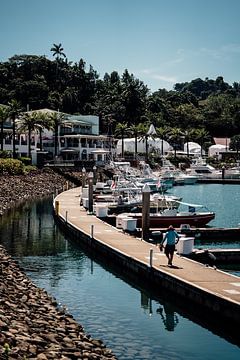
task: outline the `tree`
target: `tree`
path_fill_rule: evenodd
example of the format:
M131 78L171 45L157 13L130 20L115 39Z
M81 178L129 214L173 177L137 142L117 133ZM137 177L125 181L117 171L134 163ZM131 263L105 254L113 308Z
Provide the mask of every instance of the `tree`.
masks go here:
M55 158L58 154L58 147L59 133L59 129L62 124L67 127L71 127L72 125L73 124L69 121L67 121L64 113L57 112L53 112L48 115L46 115L49 120L50 118L51 123L50 127L53 129L54 133L54 152Z
M118 123L115 130L115 134L113 134L117 137L120 137L122 142L122 158L124 158L124 139L125 135L129 134L130 133L127 123L123 122L125 123Z
M8 107L4 105L0 105L0 115L1 131L1 135L0 133L1 141L1 151L3 151L3 140L4 136L3 132L4 124L7 119L9 116L9 109Z
M204 144L211 141L211 137L208 131L207 131L203 128L199 129L195 129L194 134L195 140L200 144L201 148L201 155L202 157L202 152Z
M238 159L238 155L240 148L240 135L236 135L234 136L230 139L230 143L229 145L230 149L237 151L237 157Z
M16 99L12 99L8 104L9 108L9 117L12 121L12 126L13 132L12 136L13 144L13 158L15 158L17 157L16 150L16 118L20 116L22 111L22 107L20 101L19 103Z
M31 158L31 136L33 131L39 131L40 126L41 126L38 121L39 121L38 115L37 112L33 112L27 112L22 115L17 121L16 119L16 125L18 126L18 130L20 133L25 132L27 131L28 135L28 157Z
M53 44L53 48L52 46L51 50L53 53L54 58L56 55L56 59L58 62L61 57L67 58L66 57L66 56L64 52L62 51L64 50L61 43L60 44L56 45L58 44Z
M172 128L168 135L168 137L173 146L174 150L174 156L176 159L176 151L182 139L183 135L183 131L179 128Z
M163 141L165 140L168 140L168 134L170 133L171 129L170 127L166 126L162 127L160 127L156 128L157 134L158 137L162 140L161 143L161 153L162 157L164 153L163 145Z

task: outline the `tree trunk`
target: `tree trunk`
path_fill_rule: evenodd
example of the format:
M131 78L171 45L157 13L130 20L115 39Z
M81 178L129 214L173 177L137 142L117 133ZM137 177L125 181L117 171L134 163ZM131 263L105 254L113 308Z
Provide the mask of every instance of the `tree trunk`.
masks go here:
M1 151L3 151L3 120L1 123Z
M124 158L124 138L122 135L122 158Z
M55 128L55 133L54 146L55 151L54 149L55 158L58 154L58 124Z
M31 158L31 130L29 127L28 132L28 157Z
M13 149L13 157L14 159L18 156L15 155L17 155L16 152L16 138L15 140L16 132L15 117L15 115L12 120L13 120L13 126L12 124L13 128L13 140L12 138L13 142L12 141Z

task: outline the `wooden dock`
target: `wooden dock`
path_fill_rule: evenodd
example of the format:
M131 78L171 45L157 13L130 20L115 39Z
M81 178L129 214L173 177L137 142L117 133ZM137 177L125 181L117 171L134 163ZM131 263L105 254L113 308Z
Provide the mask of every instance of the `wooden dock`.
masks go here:
M106 223L92 214L88 214L86 210L80 205L80 188L74 188L58 195L54 200L56 217L61 225L67 233L72 235L76 240L84 244L87 248L101 256L105 259L108 264L117 264L123 273L130 277L134 276L141 280L143 287L145 283L162 292L172 294L188 308L192 308L196 315L201 312L217 322L220 321L222 326L230 331L236 326L240 326L240 278L211 267L208 267L191 259L175 254L173 267L167 267L167 259L164 254L159 251L158 247L141 240L122 231Z

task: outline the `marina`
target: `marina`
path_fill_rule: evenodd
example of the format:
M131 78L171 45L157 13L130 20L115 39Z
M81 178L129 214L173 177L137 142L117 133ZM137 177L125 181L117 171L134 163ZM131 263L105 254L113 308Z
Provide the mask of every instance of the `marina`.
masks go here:
M121 267L110 265L108 261L92 251L81 250L81 243L62 235L58 228L54 226L51 214L51 202L42 201L25 206L21 209L14 211L7 221L3 219L4 231L3 243L6 247L19 261L22 267L38 286L45 289L56 297L61 304L67 307L71 314L83 325L85 329L96 338L101 338L112 349L119 359L136 359L140 360L152 358L159 359L160 354L165 359L206 359L211 360L214 356L221 360L228 359L234 360L239 358L239 347L235 344L237 340L221 325L215 324L211 316L200 316L196 310L191 311L185 301L182 305L177 297L171 298L166 290L157 295L155 290L150 288L145 284L143 289L141 278L137 276L133 279L124 274ZM167 323L164 321L167 313ZM234 243L227 245L232 247Z
M169 269L164 263L166 262L164 254L159 254L159 250L151 251L151 245L139 239L130 236L110 226L94 216L89 215L84 208L79 207L79 195L80 189L78 188L59 194L55 200L55 208L57 217L65 228L77 239L81 239L89 247L103 256L123 266L125 272L138 274L144 282L148 282L155 286L164 288L174 292L181 298L190 300L189 305L196 306L208 313L217 320L220 312L222 320L224 318L226 323L239 325L240 320L239 316L240 292L238 289L240 282L233 276L214 269L204 267L200 264L179 256L176 257L175 266ZM163 265L160 263L162 258Z

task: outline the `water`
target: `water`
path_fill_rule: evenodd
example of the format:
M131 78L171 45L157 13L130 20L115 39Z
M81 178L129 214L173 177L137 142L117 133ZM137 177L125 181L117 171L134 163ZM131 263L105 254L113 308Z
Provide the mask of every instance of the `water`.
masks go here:
M240 224L240 215L239 211L240 199L240 185L207 184L194 184L196 185L176 186L168 190L173 194L182 197L182 201L187 203L200 204L206 206L210 211L214 211L216 214L215 219L211 221L208 225L212 227L238 227Z
M119 359L129 360L162 359L166 360L179 359L234 360L240 358L240 348L224 333L220 337L218 329L214 334L206 325L202 326L187 313L187 305L184 312L178 306L177 300L174 304L165 298L157 298L145 290L138 288L119 277L117 273L110 269L106 269L106 264L101 264L88 257L78 244L66 239L55 225L52 217L51 200L26 205L14 211L11 215L2 218L0 229L0 236L1 242L11 254L17 257L26 272L38 286L46 289L50 294L54 295L59 303L67 306L68 310L92 337L102 339L106 345L112 349Z

